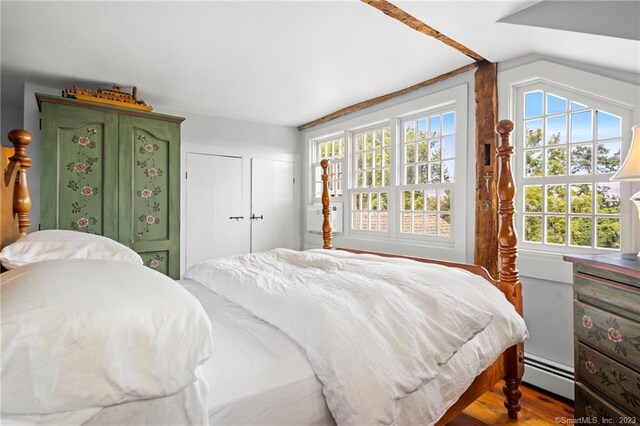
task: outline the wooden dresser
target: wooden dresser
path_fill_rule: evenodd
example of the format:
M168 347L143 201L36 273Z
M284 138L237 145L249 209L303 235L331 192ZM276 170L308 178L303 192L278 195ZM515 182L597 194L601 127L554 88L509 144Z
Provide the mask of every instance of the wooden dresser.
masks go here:
M614 254L610 255L585 255L565 256L563 260L574 263L574 345L575 367L575 408L576 418L587 417L598 417L598 424L631 424L640 423L640 259L634 254Z

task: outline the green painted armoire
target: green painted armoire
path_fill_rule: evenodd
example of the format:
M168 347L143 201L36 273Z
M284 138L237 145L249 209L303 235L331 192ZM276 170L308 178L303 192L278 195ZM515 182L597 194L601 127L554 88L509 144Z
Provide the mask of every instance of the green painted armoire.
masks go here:
M180 125L184 118L139 111L48 95L35 94L41 113L42 144L41 197L41 218L40 229L67 229L103 235L130 247L141 255L146 265L174 278L180 278Z

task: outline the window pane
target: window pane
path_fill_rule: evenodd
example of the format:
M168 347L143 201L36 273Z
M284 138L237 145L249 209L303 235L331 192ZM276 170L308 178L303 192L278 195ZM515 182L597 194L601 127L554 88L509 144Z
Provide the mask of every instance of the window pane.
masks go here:
M387 127L383 129L383 142L384 146L389 146L390 144L391 138L390 133L390 129L391 128Z
M592 117L591 110L577 113L571 113L571 142L577 142L588 141L592 140Z
M357 151L361 151L364 149L363 138L363 134L357 134L356 137L356 147Z
M429 151L428 146L429 146L427 142L420 142L418 145L418 161L424 162L428 161L428 153Z
M407 122L405 125L405 141L410 142L415 140L415 122Z
M406 166L405 169L405 184L415 184L415 166Z
M422 119L417 121L417 138L420 139L425 139L427 134L427 123L426 119Z
M436 191L434 190L427 190L425 191L426 197L426 202L425 206L427 211L435 211L437 208L437 204Z
M375 130L374 133L374 148L377 149L381 148L382 146L382 131L380 130Z
M443 135L447 135L455 133L455 114L454 112L451 112L443 114Z
M551 148L547 149L546 170L547 176L551 176L566 175L566 150L565 146L560 148Z
M369 152L365 152L365 168L369 169L373 167L373 151L367 151Z
M566 213L566 187L563 183L562 185L546 185L547 205L547 212L558 213Z
M566 216L546 216L546 242L550 244L566 244Z
M560 115L562 116L551 117L547 118L546 122L547 126L546 131L546 143L551 145L554 144L566 143L567 139L567 115Z
M407 163L411 163L415 162L415 144L410 143L405 145L406 156L405 161Z
M571 184L571 213L579 213L588 214L592 212L592 184Z
M438 225L439 235L447 237L451 237L451 215L449 214L440 214L439 217Z
M388 206L387 202L388 200L388 196L386 192L382 192L379 196L379 210L382 211L386 211L388 210Z
M382 232L386 232L388 229L388 215L386 212L382 212L378 215L380 216L380 221L379 225L381 233Z
M542 176L542 152L541 148L536 150L525 150L525 177L533 177Z
M436 137L440 135L441 133L440 115L436 115L429 118L429 125L430 137Z
M417 191L413 191L413 210L415 211L419 211L424 210L424 198L423 191L419 190L415 190Z
M423 234L424 232L424 216L421 212L417 214L413 214L413 222L412 233L417 234Z
M418 183L421 184L428 183L428 165L426 164L422 164L418 166Z
M583 175L592 173L592 144L582 144L580 145L575 145L571 146L570 150L570 173L576 175Z
M536 91L534 92L530 92L525 94L525 118L540 116L543 114L543 91Z
M543 122L541 118L537 120L525 121L525 148L534 147L538 147L542 145L542 136L543 132L542 130Z
M390 165L390 156L391 152L389 147L385 147L383 151L384 161L384 166L387 167Z
M524 188L525 203L524 210L526 212L542 212L542 202L543 196L542 189L542 185L526 186Z
M620 219L616 218L605 218L599 217L597 220L597 247L602 248L620 249Z
M366 171L365 174L365 186L368 187L372 187L373 185L373 172L371 171Z
M402 206L402 210L404 210L408 211L412 209L411 206L412 197L411 196L411 191L402 191L402 201L403 199Z
M435 214L426 214L425 217L425 223L424 230L425 234L430 235L436 235L436 228L437 218Z
M455 157L455 137L453 136L447 136L442 139L442 158L446 159Z
M371 210L378 210L378 193L374 192L373 191L370 195L370 200Z
M439 160L441 159L440 146L440 139L430 140L430 158L432 161L435 160Z
M556 96L552 94L547 94L547 114L553 114L565 112L567 108L567 100L563 98Z
M385 168L383 171L384 175L384 186L390 186L391 184L391 177L390 170L389 168Z
M542 242L542 216L534 216L524 215L524 237L525 241L534 242Z
M592 240L593 231L592 228L592 217L571 217L570 221L571 225L570 232L570 244L576 246L581 246L590 247L593 245Z
M596 111L597 123L597 138L600 139L617 138L621 137L621 118L607 113L602 111Z
M371 213L370 216L370 230L374 231L378 231L378 214L376 213Z
M598 173L614 173L620 168L620 158L621 144L619 140L615 142L605 143L600 143L596 144L597 148L597 152L596 169Z
M357 153L356 155L355 153L356 159L356 168L361 170L362 169L364 168L364 164L363 159L364 154Z
M611 182L609 183L600 183L596 184L596 213L611 214L620 214L620 183Z
M438 191L439 193L439 206L438 210L441 211L450 211L451 207L451 190L449 189L445 189Z
M367 193L362 193L361 196L361 210L365 211L369 210L369 194Z
M448 161L443 161L442 164L442 181L445 182L454 182L455 180L455 163L452 159Z
M439 163L430 163L429 165L430 175L430 179L429 179L431 183L437 183L441 181L441 164Z
M411 225L412 221L411 219L412 215L409 213L402 213L401 218L401 232L404 233L410 233L411 231Z
M371 132L367 132L365 135L365 148L366 150L370 150L373 149L372 137L372 133Z

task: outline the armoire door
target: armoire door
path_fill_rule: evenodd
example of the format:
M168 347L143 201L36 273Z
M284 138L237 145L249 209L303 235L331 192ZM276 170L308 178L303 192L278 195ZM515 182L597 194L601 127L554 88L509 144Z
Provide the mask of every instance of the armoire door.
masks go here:
M41 151L42 158L41 183L41 218L40 229L56 229L73 230L101 235L118 240L118 142L118 114L114 113L50 103L42 103L42 121L43 125Z
M294 181L294 163L286 161L251 159L251 204L252 208L251 233L251 252L259 252L277 248L287 248L300 249L299 232L299 220L295 200L295 194L297 187Z
M180 127L175 123L127 115L120 115L119 124L119 188L119 241L127 245L140 254L146 265L170 276L175 279L179 278L180 270L180 213L179 209L180 195Z
M219 257L249 253L249 218L243 208L243 175L242 158L192 153L187 153L186 206L186 268L200 261Z

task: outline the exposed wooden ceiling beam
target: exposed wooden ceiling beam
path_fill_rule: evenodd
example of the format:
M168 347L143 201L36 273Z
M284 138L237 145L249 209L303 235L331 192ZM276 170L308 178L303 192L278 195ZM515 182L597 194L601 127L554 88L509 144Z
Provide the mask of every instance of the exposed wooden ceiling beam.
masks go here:
M478 63L475 62L430 79L424 81L403 89L384 95L364 101L355 104L344 108L315 120L301 125L296 128L300 131L330 121L337 118L375 105L405 94L428 86L438 82L468 71L478 67Z
M403 23L413 29L436 39L466 55L476 61L486 61L483 57L460 43L450 38L396 6L386 0L360 0L363 2L381 11L385 14Z

